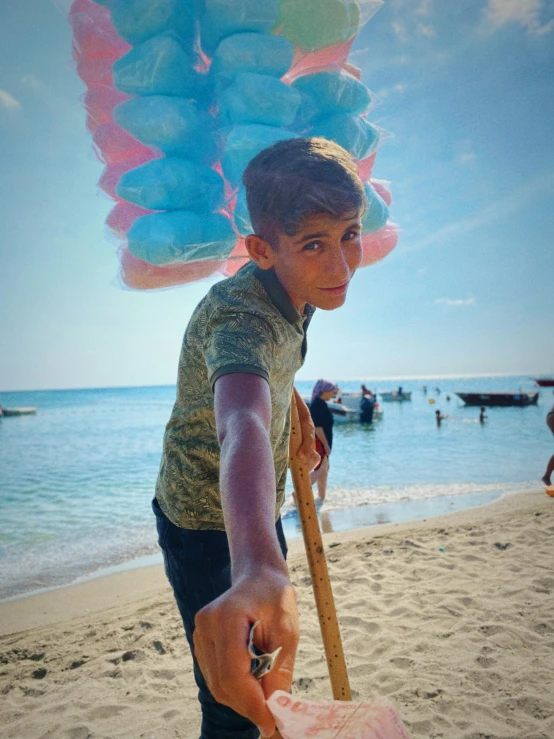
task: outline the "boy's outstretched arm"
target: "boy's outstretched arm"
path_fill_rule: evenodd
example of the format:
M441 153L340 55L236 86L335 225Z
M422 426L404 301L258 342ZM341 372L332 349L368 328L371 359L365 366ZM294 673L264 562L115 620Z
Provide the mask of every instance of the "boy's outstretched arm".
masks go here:
M273 454L270 442L271 403L269 386L265 379L254 374L236 373L221 376L215 383L214 407L217 430L221 448L220 467L220 488L226 529L231 554L232 588L197 614L194 637L195 653L206 681L216 700L227 705L256 724L263 736L272 736L276 724L264 701L277 689L290 690L298 639L298 618L295 593L288 576L288 570L277 538L275 526L276 488ZM282 646L276 668L259 682L250 674L250 659L247 649L250 628L258 619L260 623L256 630L256 646L264 652L271 652Z

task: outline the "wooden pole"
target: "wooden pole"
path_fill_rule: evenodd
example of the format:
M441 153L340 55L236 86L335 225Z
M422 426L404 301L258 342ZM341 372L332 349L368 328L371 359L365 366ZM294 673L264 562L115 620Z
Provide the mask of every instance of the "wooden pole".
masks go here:
M299 459L298 453L302 440L298 411L294 394L291 405L291 429L289 449L289 461L302 528L322 637L334 699L348 701L352 699L336 611L312 489L309 472L306 465Z

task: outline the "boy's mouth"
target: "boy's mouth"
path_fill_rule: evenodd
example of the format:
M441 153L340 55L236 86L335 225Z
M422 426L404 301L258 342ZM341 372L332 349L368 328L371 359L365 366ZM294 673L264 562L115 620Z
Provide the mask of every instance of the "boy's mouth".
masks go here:
M318 288L328 294L335 295L340 295L345 294L348 288L349 280L341 285L334 287L326 287Z

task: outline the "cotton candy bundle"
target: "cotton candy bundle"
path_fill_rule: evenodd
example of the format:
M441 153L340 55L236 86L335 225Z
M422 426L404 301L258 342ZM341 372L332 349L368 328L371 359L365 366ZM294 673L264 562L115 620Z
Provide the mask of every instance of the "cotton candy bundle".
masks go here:
M387 220L390 194L386 183L370 179L381 132L366 118L374 97L359 80L359 71L348 62L348 54L357 32L381 4L379 0L137 0L74 0L68 13L74 36L73 53L79 75L87 86L84 102L96 152L106 166L98 184L115 202L106 223L123 244L120 253L122 282L135 289L152 289L195 281L215 274L232 275L247 259L243 238L251 230L241 178L247 163L260 151L278 140L301 136L321 136L336 141L353 154L365 185L369 206L363 220L363 266L380 260L396 246L397 228Z

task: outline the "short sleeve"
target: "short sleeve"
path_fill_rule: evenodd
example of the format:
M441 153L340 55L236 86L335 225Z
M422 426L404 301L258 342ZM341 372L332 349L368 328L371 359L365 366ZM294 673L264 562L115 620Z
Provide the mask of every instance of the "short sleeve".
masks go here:
M205 340L205 358L209 382L212 388L218 378L225 374L240 372L259 375L269 382L271 363L271 359L275 353L275 340L269 323L255 314L226 308L217 310L210 319Z

